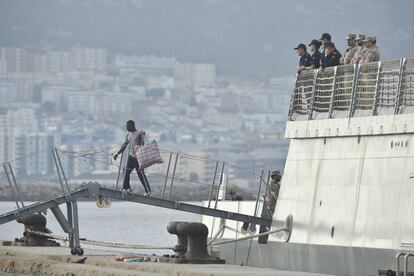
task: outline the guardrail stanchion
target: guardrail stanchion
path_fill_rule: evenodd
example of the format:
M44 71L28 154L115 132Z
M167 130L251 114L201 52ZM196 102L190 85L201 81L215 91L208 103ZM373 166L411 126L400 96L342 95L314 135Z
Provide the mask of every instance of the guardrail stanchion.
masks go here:
M58 174L59 181L61 186L62 192L65 193L65 189L64 188L62 179L58 164L57 159L56 157L54 148L52 148L52 152L55 165L57 174Z
M68 194L70 191L67 180L62 164L60 158L59 153L57 149L58 148L54 148L55 152L56 152L56 156L58 163L59 166L65 183L67 190Z
M208 204L208 208L210 208L211 201L212 197L212 195L214 188L216 178L217 174L218 167L219 163L219 161L216 161L215 169L214 173L213 180L210 191Z
M175 176L176 172L177 165L179 156L179 153L176 153L176 156L174 165L173 174L171 179L170 188L168 196L168 199L172 198L171 197L173 186Z
M10 176L7 170L7 168L5 164L3 164L3 168L7 179L15 201L15 203L17 207L17 209L21 209L20 208L16 194L13 187L12 183L10 179Z
M124 150L121 154L120 162L118 168L117 178L116 181L115 190L118 190L118 186L120 177L120 174L122 167L123 162Z
M167 185L168 179L170 168L171 163L172 159L172 152L170 152L168 165L166 174L165 179L164 185L163 187L162 198L164 199L166 187Z
M217 209L218 200L218 196L220 191L220 188L222 184L223 180L223 175L225 166L225 162L223 161L221 172L219 184L217 190L215 201L215 204L214 209Z
M25 207L24 203L22 199L22 195L19 187L17 182L12 168L10 163L8 163L10 173L12 177L13 182L17 192L17 200L20 200L22 207Z

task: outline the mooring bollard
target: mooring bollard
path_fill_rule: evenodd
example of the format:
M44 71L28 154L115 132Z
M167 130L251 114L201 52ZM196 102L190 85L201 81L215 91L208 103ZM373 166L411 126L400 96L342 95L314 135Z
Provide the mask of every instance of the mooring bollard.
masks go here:
M184 224L178 224L177 228L177 232L187 237L187 251L185 255L186 259L191 260L205 260L213 258L209 254L207 250L207 244L208 230L207 226L201 223L186 223Z
M167 227L168 232L177 236L177 244L173 249L176 254L175 258L166 257L159 260L162 262L179 263L214 264L224 264L225 261L217 257L210 256L207 249L207 244L208 230L207 226L202 223L178 222L170 222Z
M167 226L167 230L169 233L177 236L177 245L175 245L173 250L175 253L176 257L184 257L186 253L187 249L187 236L180 234L177 231L177 226L180 224L189 224L186 222L169 222Z
M31 214L17 220L18 223L24 224L24 228L25 230L23 234L24 238L16 239L16 242L20 242L24 245L31 246L59 246L59 244L54 241L50 240L46 237L31 233L31 231L40 232L49 234L50 230L45 227L47 222L46 217L40 214Z

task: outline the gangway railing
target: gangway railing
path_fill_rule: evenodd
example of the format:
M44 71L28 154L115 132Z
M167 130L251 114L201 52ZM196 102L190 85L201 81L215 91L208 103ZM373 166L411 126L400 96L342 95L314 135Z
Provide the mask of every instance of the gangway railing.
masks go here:
M217 209L220 189L226 192L228 187L223 186L224 181L228 182L228 175L236 166L227 162L214 160L199 156L193 156L180 152L162 151L169 155L166 174L162 175L163 181L162 193L157 196L149 197L133 193L123 193L118 184L122 177L125 168L122 160L126 158L121 157L121 164L110 164L117 167L116 183L113 188L103 187L96 182L83 183L79 188L70 184L64 169L64 164L68 161L61 158L69 152L53 148L50 152L60 186L60 192L56 195L29 205L24 204L21 191L13 170L12 161L7 162L2 165L16 204L17 209L0 215L0 225L26 216L30 214L38 213L50 209L65 233L69 234L69 244L72 254L83 255L83 250L80 246L78 212L77 201L82 198L90 198L94 199L109 198L117 200L128 201L149 205L226 219L239 221L253 225L258 225L269 228L272 220L267 216L261 217L257 215L262 190L267 190L269 183L269 177L265 181L263 169L259 177L258 189L256 196L256 207L253 214L244 214ZM172 199L173 187L181 181L177 171L180 159L187 158L212 163L214 170L213 180L210 184L202 183L208 186L209 202L207 207L187 203ZM96 154L89 151L78 152L76 156L72 155L71 158L90 158ZM66 203L67 213L66 217L58 206ZM107 148L113 150L114 146ZM107 151L98 150L102 153ZM270 170L267 175L270 176ZM267 186L262 189L263 185Z
M296 80L289 111L289 121L358 117L395 114L414 113L414 58L404 58L399 60L382 61L360 65L344 65L322 69L305 70L298 74Z

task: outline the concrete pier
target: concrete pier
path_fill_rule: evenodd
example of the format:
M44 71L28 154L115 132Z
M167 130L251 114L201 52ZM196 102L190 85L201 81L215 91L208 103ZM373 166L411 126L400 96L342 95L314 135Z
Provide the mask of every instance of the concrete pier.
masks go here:
M155 276L167 275L168 276L178 275L183 276L225 276L229 275L258 276L277 276L281 275L292 276L312 276L321 274L282 271L278 270L240 266L230 265L219 265L215 264L211 265L174 264L154 262L128 263L114 260L117 255L126 255L131 254L111 251L86 249L83 257L76 256L68 255L68 248L62 247L34 247L12 246L0 246L0 275L68 275L132 275ZM84 257L87 257L84 263L73 263L82 259ZM157 259L151 255L151 259Z

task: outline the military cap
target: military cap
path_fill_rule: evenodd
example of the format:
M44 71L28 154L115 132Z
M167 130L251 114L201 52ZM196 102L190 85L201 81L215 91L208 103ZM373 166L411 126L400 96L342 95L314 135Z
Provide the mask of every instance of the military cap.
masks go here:
M376 36L366 36L365 40L363 41L366 42L371 41L372 42L376 42Z
M326 48L335 48L335 44L331 42L330 43L329 41L325 43L324 46Z
M356 40L364 40L366 36L362 34L358 34L356 38Z
M318 40L314 39L307 45L309 46L314 45L318 47L322 46L321 45L321 42Z
M301 48L304 49L306 51L307 48L306 48L305 44L302 43L300 44L295 48L293 49L296 50Z
M330 41L331 41L331 35L328 33L323 33L320 39L321 40L326 39Z
M356 39L357 35L356 37L356 34L349 33L346 38L347 40L352 39Z

